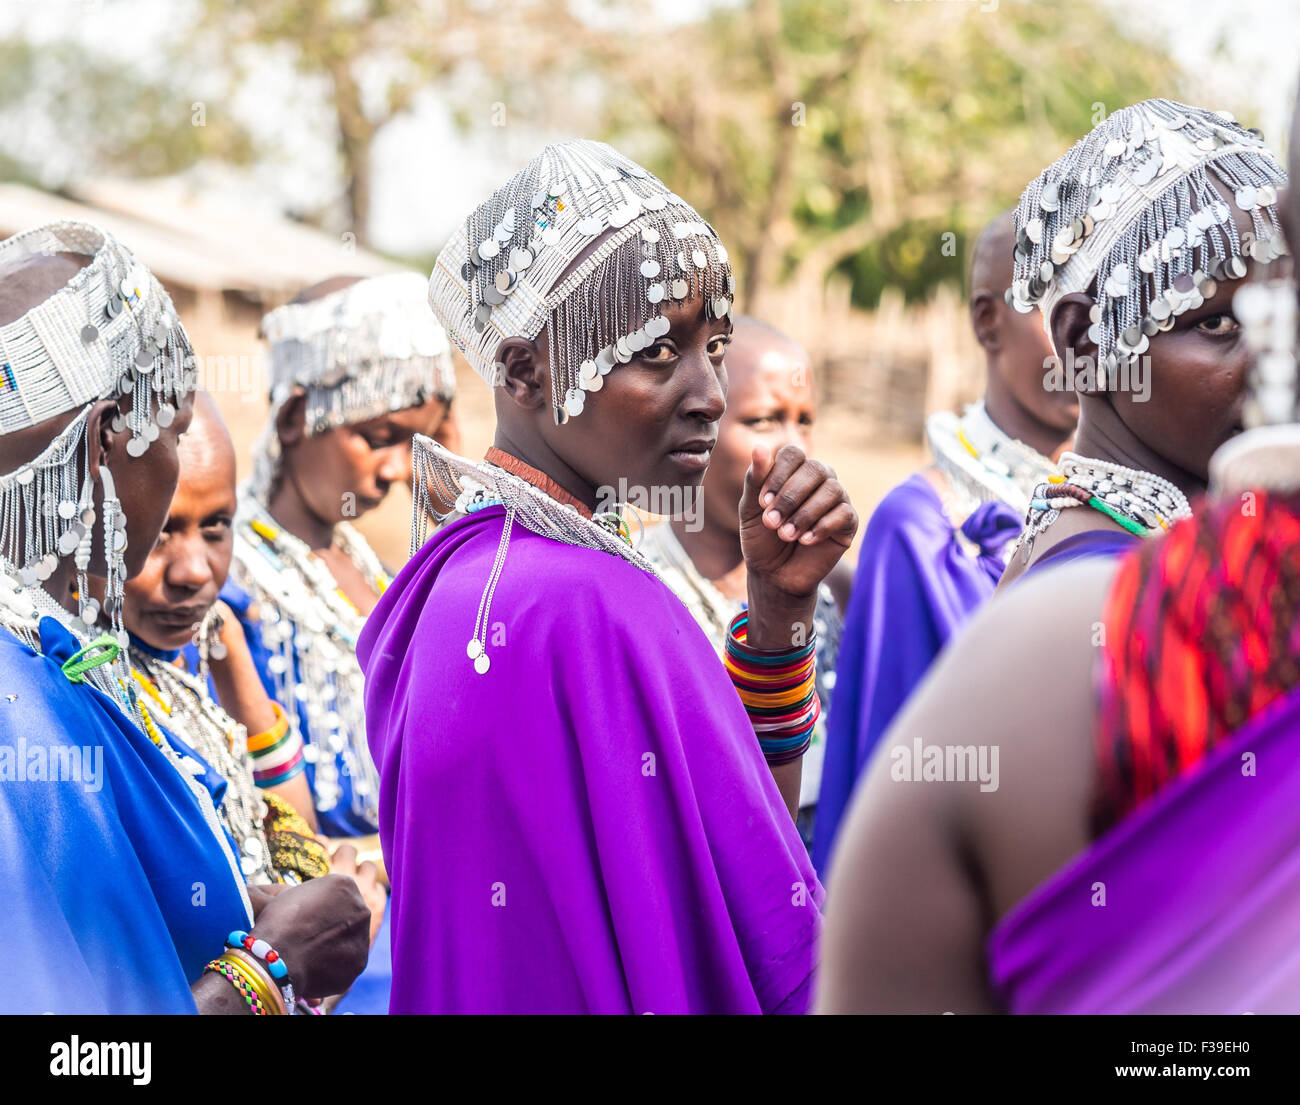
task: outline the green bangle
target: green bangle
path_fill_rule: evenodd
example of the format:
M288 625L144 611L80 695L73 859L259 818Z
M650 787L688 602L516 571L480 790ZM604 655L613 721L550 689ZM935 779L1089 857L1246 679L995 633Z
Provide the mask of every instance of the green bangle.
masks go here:
M71 683L78 684L85 682L85 673L98 667L116 661L121 649L116 639L108 634L102 634L67 659L61 666L64 675Z

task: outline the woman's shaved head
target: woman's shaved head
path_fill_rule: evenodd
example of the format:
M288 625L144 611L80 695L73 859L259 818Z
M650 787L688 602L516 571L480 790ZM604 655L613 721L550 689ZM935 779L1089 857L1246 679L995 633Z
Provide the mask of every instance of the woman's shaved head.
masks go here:
M0 325L6 325L15 321L66 286L77 273L93 260L89 255L68 252L45 254L29 254L0 266Z

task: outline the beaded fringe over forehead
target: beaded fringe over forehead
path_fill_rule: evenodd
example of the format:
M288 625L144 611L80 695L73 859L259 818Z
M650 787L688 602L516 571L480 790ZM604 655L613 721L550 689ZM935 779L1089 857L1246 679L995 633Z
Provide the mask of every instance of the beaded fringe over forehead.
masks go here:
M92 258L61 289L0 331L0 434L15 432L81 408L78 414L35 459L0 477L0 565L12 568L25 588L45 582L56 569L59 557L76 554L82 573L89 561L91 530L96 520L89 471L90 442L86 438L87 415L93 400L131 396L131 410L114 413L111 422L114 432L130 431L126 452L140 458L176 416L179 404L195 387L194 353L165 290L125 247L99 228L79 222L58 222L26 231L0 243L0 266L27 257L69 252ZM125 517L119 511L107 518L104 554L110 577L105 609L118 616L116 580L124 579ZM100 606L82 586L84 621L93 625Z
M296 385L308 391L308 433L313 433L424 403L435 396L449 401L454 395L455 381L449 343L427 305L425 280L416 273L394 273L365 279L314 301L281 306L264 317L261 332L270 345L271 401L284 400Z
M1286 252L1276 211L1277 189L1287 175L1260 136L1237 125L1230 115L1155 98L1113 113L1025 189L1016 211L1015 278L1008 298L1022 313L1039 306L1047 326L1056 303L1067 294L1095 290L1090 337L1097 346L1100 370L1113 370L1120 360L1144 354L1154 334L1172 328L1176 315L1196 308L1216 293L1219 281L1245 277L1247 257L1265 263ZM1239 233L1230 207L1210 181L1211 172L1225 188L1236 208L1249 213L1253 230L1248 238Z
M536 338L547 326L554 416L558 424L583 412L587 393L602 389L605 375L669 332L669 322L660 312L667 304L701 298L710 317L720 318L729 312L735 288L726 252L713 227L653 175L602 142L579 140L550 145L470 215L439 255L429 284L429 300L452 340L489 385L501 384L495 355L501 340L510 337ZM577 265L574 261L596 241L599 245Z
M280 306L262 318L262 336L270 343L271 407L266 427L254 449L253 493L264 501L276 479L281 455L275 420L280 407L296 386L306 391L305 430L310 436L421 405L434 398L451 402L457 385L448 340L428 306L426 281L417 273L395 273L364 279L314 301Z

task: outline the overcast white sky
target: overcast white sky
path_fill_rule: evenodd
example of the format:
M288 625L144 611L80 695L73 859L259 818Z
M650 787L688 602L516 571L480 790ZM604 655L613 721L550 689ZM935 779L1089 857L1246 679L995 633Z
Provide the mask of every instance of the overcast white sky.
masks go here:
M1134 29L1164 43L1202 85L1197 90L1207 105L1240 104L1244 121L1259 124L1271 141L1283 140L1300 68L1300 0L1104 0ZM520 134L520 128L484 126L469 139L458 134L434 97L428 96L410 117L396 121L382 132L377 143L372 234L377 247L399 253L433 252L465 211L548 136ZM278 137L281 156L246 180L222 179L220 188L245 203L275 209L313 210L328 202L333 189L334 153L318 139L330 119L317 91L293 78L287 65L271 62L259 72L258 87L233 105L209 102L208 111L232 110L257 132ZM174 33L187 0L0 0L0 34L21 29L32 38L76 34L93 47L110 50L123 60L146 71L154 63L156 43ZM684 17L698 7L698 0L659 0L667 17ZM199 68L192 75L196 100L205 98L211 77Z

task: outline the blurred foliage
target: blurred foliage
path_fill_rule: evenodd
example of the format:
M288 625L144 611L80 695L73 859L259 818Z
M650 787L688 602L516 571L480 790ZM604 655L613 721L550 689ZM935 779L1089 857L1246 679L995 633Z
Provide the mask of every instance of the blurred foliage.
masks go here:
M236 81L247 79L257 60L256 48L285 49L298 75L319 80L327 91L337 125L333 138L339 154L349 225L361 245L369 244L369 219L372 190L372 148L376 134L386 124L409 109L417 93L444 78L463 56L452 32L457 17L476 26L482 21L474 6L418 0L257 0L201 0L198 33L217 44Z
M712 219L739 258L745 301L794 283L816 288L835 270L851 276L855 302L869 307L889 284L920 297L938 281L964 279L965 245L995 213L1012 205L1027 182L1111 110L1153 95L1178 97L1186 82L1166 54L1117 27L1109 8L1084 0L1003 1L987 13L976 4L864 3L856 0L752 0L715 10L700 23L645 37L615 31L587 44L581 63L598 75L606 91L592 129L616 142L650 139L651 166ZM940 244L950 231L958 246L946 256Z
M0 39L0 168L6 179L20 179L55 189L75 178L98 174L145 176L171 174L208 158L234 164L245 164L256 154L246 131L228 120L203 118L204 126L195 125L194 97L170 76L154 82L69 40L36 45L20 38Z
M907 3L855 0L746 0L707 7L696 20L671 21L649 0L244 0L193 0L198 22L179 47L219 59L230 87L256 87L257 65L270 54L285 58L330 101L346 218L362 244L368 241L373 145L377 133L431 89L466 131L489 127L487 104L508 104L510 125L606 138L648 165L715 223L734 257L743 308L787 291L816 298L832 273L848 278L855 303L871 307L887 285L919 298L940 282L963 281L967 243L995 213L1011 205L1027 182L1110 110L1152 95L1180 96L1185 78L1161 50L1118 26L1111 9L1095 0L1003 0L990 12L977 3ZM75 47L43 48L39 67L24 43L0 43L0 119L43 106L58 123L58 143L86 166L152 173L172 171L203 157L248 158L248 139L226 125L190 126L187 98L88 57ZM0 140L0 150L23 166L22 145ZM56 110L59 95L79 105L76 112Z

